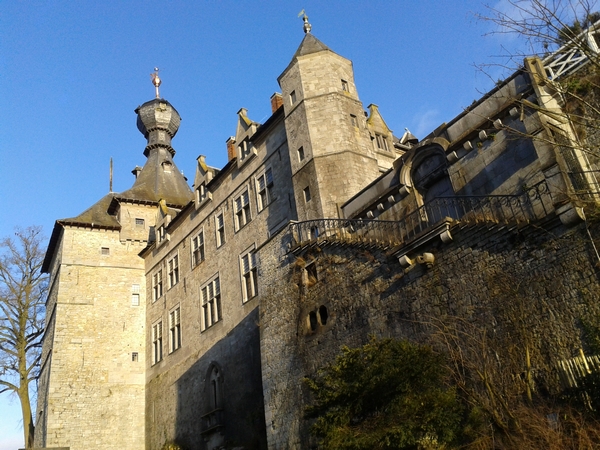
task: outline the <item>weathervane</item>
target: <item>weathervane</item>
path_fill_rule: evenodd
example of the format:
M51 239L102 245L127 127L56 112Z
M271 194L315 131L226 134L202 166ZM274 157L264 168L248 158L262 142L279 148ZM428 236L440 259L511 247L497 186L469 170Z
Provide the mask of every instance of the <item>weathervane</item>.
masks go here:
M158 75L159 68L155 66L154 71L154 73L150 74L152 81L152 82L155 87L156 94L156 98L160 98L159 89L160 84L161 86L161 80Z
M304 8L298 15L298 17L304 16L303 17L304 24L303 27L305 34L306 34L310 33L311 29L312 28L310 23L308 21L308 17L306 14Z

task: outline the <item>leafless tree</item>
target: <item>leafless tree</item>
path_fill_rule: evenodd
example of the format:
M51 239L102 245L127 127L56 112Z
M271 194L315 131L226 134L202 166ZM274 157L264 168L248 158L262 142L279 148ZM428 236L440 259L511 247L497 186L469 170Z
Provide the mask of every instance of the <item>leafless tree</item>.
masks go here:
M488 34L497 35L512 35L518 37L517 46L512 48L504 48L506 56L513 60L517 65L521 65L523 57L536 55L542 57L557 50L566 43L577 47L585 54L593 58L592 64L599 65L595 54L585 40L581 38L582 31L590 26L600 18L596 10L597 5L595 0L502 0L493 6L487 5L485 11L476 15L480 20L492 24L492 28Z
M43 236L40 227L30 227L25 229L17 229L14 238L5 238L0 241L0 392L15 392L20 400L22 414L25 445L29 448L33 446L34 427L31 402L36 390L31 384L38 379L43 328L45 296L47 289L47 277L41 273L44 254L42 247Z

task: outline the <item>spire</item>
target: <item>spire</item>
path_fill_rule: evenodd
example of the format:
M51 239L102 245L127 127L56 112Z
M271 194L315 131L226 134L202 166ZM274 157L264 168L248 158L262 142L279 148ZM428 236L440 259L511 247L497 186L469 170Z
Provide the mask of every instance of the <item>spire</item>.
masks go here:
M158 75L159 68L155 66L154 71L154 73L150 74L152 81L152 82L155 87L155 91L156 97L158 99L160 98L159 91L159 87L161 84L161 80Z
M311 31L312 27L310 23L308 21L308 17L306 14L304 9L299 13L298 17L303 16L303 23L304 21L303 29L305 33L305 34L309 34Z

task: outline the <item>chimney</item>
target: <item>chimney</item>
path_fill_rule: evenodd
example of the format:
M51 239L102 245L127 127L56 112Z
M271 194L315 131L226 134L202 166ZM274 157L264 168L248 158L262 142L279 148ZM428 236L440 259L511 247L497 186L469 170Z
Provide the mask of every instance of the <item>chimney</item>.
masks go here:
M235 146L236 142L235 137L232 136L228 138L226 142L227 146L228 162L236 158L236 148Z
M272 113L275 113L279 108L283 106L283 98L281 93L276 92L270 97L271 103Z

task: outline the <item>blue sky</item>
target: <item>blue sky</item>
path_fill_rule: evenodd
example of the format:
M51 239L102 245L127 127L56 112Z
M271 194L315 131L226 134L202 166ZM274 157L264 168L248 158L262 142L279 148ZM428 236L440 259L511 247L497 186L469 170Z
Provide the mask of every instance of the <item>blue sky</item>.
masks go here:
M175 162L192 182L197 155L206 154L209 165L220 167L226 163L226 139L235 133L236 111L245 106L251 119L263 123L270 114L269 97L279 89L276 79L290 61L303 36L300 10L305 9L313 26L312 33L335 52L354 61L356 88L365 107L375 102L390 128L400 137L406 126L419 138L455 116L492 86L498 74L487 76L474 66L491 60L507 42L497 37L483 37L490 25L476 20L473 13L486 10L480 0L367 1L340 0L204 1L121 1L117 2L5 0L0 15L0 97L4 102L0 112L0 154L3 166L0 187L3 202L0 237L11 235L16 226L41 225L49 237L55 220L78 215L109 191L109 159L114 158L114 191L125 191L133 182L132 168L144 163L145 140L136 127L134 108L155 96L149 75L157 65L162 79L161 96L171 101L182 117L182 125L172 144L177 152ZM0 450L14 449L23 444L18 400L0 393Z

